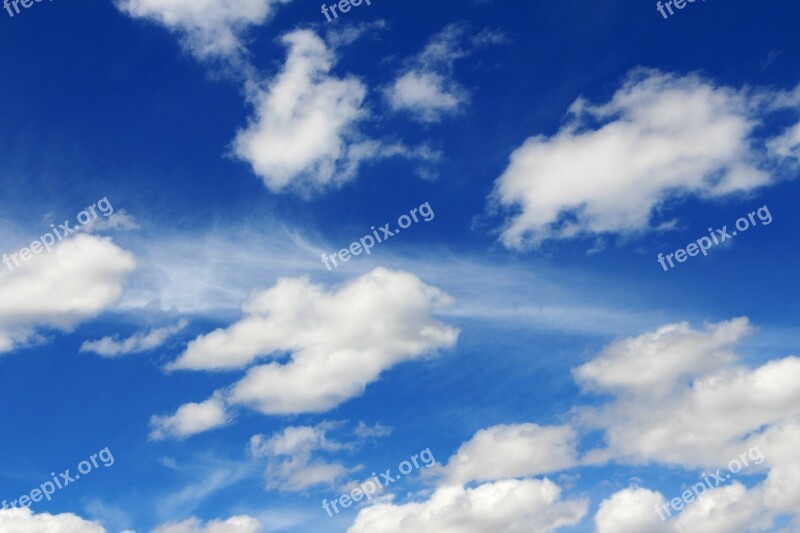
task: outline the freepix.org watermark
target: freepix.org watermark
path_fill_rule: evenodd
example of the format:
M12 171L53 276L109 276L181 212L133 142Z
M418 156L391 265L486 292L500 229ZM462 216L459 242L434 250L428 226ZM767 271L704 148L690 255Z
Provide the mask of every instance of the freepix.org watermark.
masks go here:
M680 10L684 9L687 5L695 2L697 0L667 0L666 2L658 1L656 5L656 8L665 20L676 13L673 9L673 5L676 9ZM669 16L667 15L667 11L669 12Z
M322 507L327 513L329 517L340 512L337 503L343 508L347 508L351 506L353 502L359 502L366 497L368 501L371 501L373 495L380 489L384 488L400 479L405 475L409 474L415 469L420 469L420 460L425 468L431 468L436 462L436 461L429 447L419 453L412 456L409 461L402 461L398 467L400 474L396 476L392 476L392 471L389 469L379 475L373 472L368 480L357 487L352 489L349 493L343 494L329 503L326 498L322 502Z
M322 262L327 268L329 272L334 268L338 267L337 258L342 262L346 262L350 260L352 256L358 256L363 252L368 255L371 254L371 250L375 245L383 242L400 233L401 230L409 228L412 224L420 221L419 214L424 222L429 222L434 219L435 215L429 203L426 202L417 208L412 209L408 214L401 215L397 221L398 228L390 229L391 223L386 223L378 229L371 225L372 235L366 235L358 241L354 241L348 248L344 248L329 256L325 253L322 254ZM333 266L328 262L331 261Z
M752 226L756 226L756 214L762 226L770 224L773 220L768 208L765 204L764 206L755 211L751 212L746 217L742 217L737 220L735 224L736 230L728 231L728 225L724 226L720 229L712 230L712 228L708 228L709 236L704 236L687 245L685 249L681 248L674 252L666 255L659 253L657 260L661 265L664 271L668 270L666 263L669 263L669 268L674 268L673 257L677 262L682 263L686 261L688 257L696 256L701 252L705 257L711 248L737 236L740 232L744 232Z
M342 0L333 3L330 7L323 3L321 9L328 22L332 21L334 19L338 19L337 8L342 13L346 13L350 11L351 7L356 7L360 6L364 3L369 6L371 6L371 0L347 0ZM334 18L329 14L329 9Z
M754 446L746 452L741 454L738 459L731 460L728 465L728 471L723 475L720 468L711 474L702 473L703 481L696 484L682 493L681 497L677 497L662 505L655 505L655 511L663 521L672 516L670 508L676 511L682 510L685 505L701 498L704 493L723 484L731 478L732 474L736 474L745 468L749 466L748 456L754 465L759 465L763 462L765 458L758 446Z
M79 226L71 227L69 219L57 227L53 224L50 224L52 231L41 236L38 241L33 241L29 247L23 248L17 252L11 254L3 253L2 260L10 271L20 266L20 261L25 262L31 259L33 255L37 255L45 251L49 252L55 243L80 230L80 227L89 224L99 217L97 210L107 218L115 211L106 196L96 203L87 207L77 215Z
M40 484L38 488L31 490L29 494L25 494L14 500L9 504L7 500L2 500L2 509L17 508L26 508L45 499L50 502L57 489L60 490L80 479L82 475L86 475L98 468L100 464L107 468L113 465L115 461L113 456L108 447L107 447L90 456L88 460L81 461L78 465L78 473L72 475L69 468L57 476L54 472L49 473L52 479Z
M20 13L19 5L27 9L31 7L34 3L38 3L43 0L3 0L3 6L8 13L10 17L13 17L15 13L18 14ZM13 6L14 12L11 11Z

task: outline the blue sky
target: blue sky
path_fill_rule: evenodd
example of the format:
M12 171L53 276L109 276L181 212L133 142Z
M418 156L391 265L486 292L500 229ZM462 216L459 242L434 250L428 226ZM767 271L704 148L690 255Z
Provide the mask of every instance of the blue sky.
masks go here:
M711 1L690 3L665 20L652 2L449 0L363 3L329 23L317 4L301 0L136 0L64 2L57 0L1 10L0 201L0 400L7 409L0 441L1 531L204 533L305 532L731 532L800 530L797 445L800 440L800 372L795 325L800 314L796 273L800 150L800 86L795 4ZM322 506L426 449L434 458L376 495L329 517ZM663 520L654 512L708 474L755 449L764 457ZM20 497L106 448L108 460L45 500L20 509ZM321 261L413 211L419 216L407 229L329 271ZM657 256L670 254L753 213L747 230L664 271ZM87 207L86 225L46 250L30 248L64 220L72 225Z

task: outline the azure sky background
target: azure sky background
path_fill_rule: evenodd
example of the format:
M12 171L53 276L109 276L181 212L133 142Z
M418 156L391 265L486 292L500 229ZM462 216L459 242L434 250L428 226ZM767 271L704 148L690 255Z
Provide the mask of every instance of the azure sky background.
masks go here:
M14 270L0 263L0 403L6 407L0 442L0 499L11 502L106 446L116 459L26 510L0 509L0 530L185 533L487 531L630 532L800 530L797 445L800 439L800 364L797 355L800 92L797 4L740 0L694 2L665 21L651 1L373 0L328 23L318 4L304 0L55 0L0 17L0 180L0 253L11 255L104 197L114 210ZM756 445L765 458L664 522L652 510ZM437 465L415 470L380 493L329 518L321 505L427 448ZM329 272L320 260L427 202L434 215ZM666 272L657 260L766 205L770 218Z

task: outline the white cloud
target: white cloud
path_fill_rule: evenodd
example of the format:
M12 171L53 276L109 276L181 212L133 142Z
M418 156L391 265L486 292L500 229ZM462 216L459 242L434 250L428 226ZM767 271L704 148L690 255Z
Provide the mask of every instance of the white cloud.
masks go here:
M430 40L422 52L410 62L410 67L403 71L383 92L391 109L395 111L407 111L417 120L430 123L440 121L444 115L456 113L468 103L470 98L469 92L453 79L453 65L455 61L471 55L479 47L504 42L505 38L502 33L485 30L473 37L468 44L466 36L468 28L465 24L452 24L447 26Z
M273 362L253 367L233 388L228 398L231 403L249 405L266 414L284 414L326 411L359 394L384 371L401 362L416 359L455 344L459 331L431 318L431 313L450 305L451 299L438 289L424 284L413 274L378 268L332 291L313 284L306 278L284 278L270 289L252 294L243 305L244 318L230 326L199 337L190 343L184 353L171 365L170 369L215 370L242 368L260 358L278 357L290 352L291 360L285 363Z
M718 467L724 470L744 455L750 462L737 476L767 475L765 480L749 490L737 480L707 492L679 512L671 510L673 516L668 522L645 525L655 516L655 507L662 495L644 490L625 489L605 501L595 519L600 533L642 531L733 533L768 529L779 514L795 514L800 507L800 494L796 481L800 466L796 453L800 430L800 358L791 356L766 362L754 368L743 366L732 349L752 328L746 319L742 318L707 326L704 331L693 330L686 323L663 326L655 332L613 343L596 358L574 371L580 383L594 391L611 394L612 400L597 407L577 409L578 419L588 427L604 430L608 448L586 452L586 462L659 463L712 472Z
M255 457L264 457L268 459L268 464L265 472L266 488L292 492L303 491L316 485L333 486L336 480L348 473L348 469L339 463L329 463L312 456L318 452L328 452L341 450L345 446L326 438L327 425L323 424L314 427L306 426L289 427L269 438L262 435L254 435L250 441L250 453Z
M665 498L661 493L640 488L636 489L623 489L602 502L594 518L597 533L638 533L644 531L651 533L740 533L764 531L771 527L772 521L761 498L761 491L757 489L748 491L739 481L732 484L716 488L702 494L700 498L689 502L681 513L669 507L669 514L664 510ZM660 510L664 520L659 517L657 510Z
M182 438L224 425L230 421L223 398L220 393L215 393L212 397L202 403L188 403L181 406L173 416L151 416L150 424L153 428L150 434L150 440L162 440L168 438Z
M771 361L752 369L736 363L737 357L728 349L751 329L745 318L708 326L705 332L692 330L684 324L665 326L655 333L615 343L596 359L577 369L575 374L597 391L611 393L615 399L596 408L585 408L578 411L582 422L605 431L609 448L586 453L589 461L613 458L635 463L657 462L699 468L725 465L754 443L755 433L766 429L772 425L785 423L800 415L800 358L788 357ZM619 371L625 364L630 370L627 378ZM654 364L649 372L642 361Z
M140 332L121 341L116 337L107 336L94 341L85 341L80 348L80 352L93 352L105 357L113 357L133 353L138 353L148 351L156 348L162 345L173 336L185 328L189 322L185 320L181 320L176 325L159 328L153 328L146 332Z
M449 484L461 484L477 481L530 476L562 470L576 465L576 432L568 426L560 426L544 427L529 423L512 425L500 425L480 430L467 442L461 445L441 473Z
M409 111L420 120L427 122L438 122L444 114L456 112L469 101L468 92L458 84L439 73L421 70L413 70L400 75L385 92L386 97L391 108L396 111L403 110Z
M28 508L17 508L13 509L0 509L0 531L12 533L106 533L106 529L98 523L87 521L71 513L65 513L54 515L47 513L35 514Z
M560 488L549 480L529 480L504 480L482 484L475 488L466 488L458 486L447 486L437 489L430 499L422 503L410 503L402 505L378 504L361 510L347 533L413 533L424 532L451 533L494 533L500 531L535 531L539 533L548 533L562 527L577 524L587 512L587 501L560 501Z
M221 58L234 59L244 53L243 37L248 28L264 23L273 13L277 5L285 3L291 0L117 0L116 6L131 17L148 19L154 21L179 34L185 47L196 56L201 59Z
M764 104L773 94L752 94L719 85L695 75L680 76L639 68L631 73L609 102L595 106L579 98L571 107L572 120L551 138L541 135L530 138L512 154L509 166L496 182L492 200L513 212L502 232L501 240L507 247L519 249L539 245L545 240L609 233L629 234L644 231L663 223L656 215L668 199L691 195L708 199L751 191L772 182L771 176L763 170L766 154L752 137L767 111Z
M663 326L654 332L612 343L591 361L583 365L574 372L576 380L587 388L605 391L628 392L653 394L671 392L671 388L681 377L698 375L704 371L714 369L738 358L730 349L753 329L746 318L740 318L727 322L707 326L705 331L695 331L685 322Z
M28 261L11 271L0 266L0 353L11 350L37 338L37 328L52 328L68 331L82 321L95 316L116 302L122 294L124 282L136 266L132 255L113 244L111 239L79 234L57 244L51 251L35 255Z
M667 523L661 520L655 510L664 503L664 498L660 493L644 489L623 489L601 503L594 519L596 527L596 533L639 533L643 532L654 533L667 533L671 531Z
M151 530L151 533L258 533L263 531L263 526L256 518L244 515L238 515L225 520L215 520L204 523L197 518L192 518L179 522L173 522L161 525Z
M283 36L281 40L289 49L287 60L282 71L268 85L249 83L249 99L257 112L247 128L239 131L233 143L233 150L238 157L249 163L271 191L279 193L291 185L307 191L314 191L330 185L337 185L352 179L361 160L371 157L374 146L367 143L358 129L358 123L367 116L363 106L368 88L355 77L336 78L330 72L336 61L335 53L311 30L298 30Z

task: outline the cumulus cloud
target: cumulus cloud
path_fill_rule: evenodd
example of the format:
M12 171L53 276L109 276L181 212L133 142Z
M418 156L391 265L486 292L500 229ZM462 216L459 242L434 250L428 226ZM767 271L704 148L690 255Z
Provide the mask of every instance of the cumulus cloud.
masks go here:
M188 325L188 321L182 319L177 324L161 328L153 328L146 332L140 332L121 341L115 336L107 336L97 340L84 342L80 348L80 352L93 352L104 357L112 357L134 353L146 352L160 346Z
M745 193L772 183L773 177L765 171L768 153L753 134L771 109L766 103L783 93L765 91L757 93L717 85L697 75L680 76L647 69L637 69L631 73L608 103L594 105L580 98L570 108L571 120L551 137L540 135L529 138L511 156L509 165L496 182L492 197L493 202L509 210L510 217L502 231L501 240L506 247L520 249L536 246L547 240L606 234L630 234L669 225L670 221L660 219L658 213L668 200L692 195L704 199L722 198L735 193ZM773 144L773 152L792 154L795 133L788 133ZM784 106L795 105L790 99L784 97Z
M48 513L34 514L30 508L15 508L11 509L0 509L0 531L18 533L106 533L106 529L100 523L87 521L72 513L65 513L53 515Z
M355 76L338 77L330 72L337 61L336 51L311 30L297 30L283 36L281 42L288 47L288 56L282 71L269 82L248 84L248 99L256 112L248 126L238 132L233 142L233 153L249 164L270 191L279 192L291 189L306 195L340 185L355 178L361 164L374 159L399 156L425 161L436 159L437 153L425 147L411 149L399 143L386 144L366 137L361 130L361 124L368 115L365 105L367 86Z
M266 488L292 492L303 491L314 486L331 486L349 471L346 467L339 463L330 463L313 456L320 452L330 452L342 450L345 446L327 438L326 431L330 426L325 423L313 427L309 426L289 427L269 438L262 435L254 435L250 441L250 454L255 457L263 457L269 461L265 472Z
M529 480L504 480L482 484L475 488L465 488L461 486L445 486L437 489L430 499L422 503L410 503L402 505L378 504L361 510L353 525L348 529L348 533L365 533L378 531L382 533L416 533L420 532L455 533L493 533L499 531L532 531L547 533L562 527L576 524L587 513L587 501L561 501L561 489L549 480Z
M79 234L57 244L51 252L33 256L30 260L10 271L0 267L0 353L10 351L16 347L37 339L37 328L53 328L67 332L82 321L94 317L117 301L122 294L124 282L136 266L132 254L118 247L108 238Z
M149 420L152 430L149 436L151 440L162 440L168 438L183 438L224 425L231 419L226 411L226 406L221 394L215 393L212 397L201 403L188 403L181 406L173 416L154 416Z
M289 361L274 361L252 367L226 395L226 402L251 406L265 414L291 414L326 411L359 394L384 371L401 362L416 359L454 345L459 331L434 319L431 313L451 305L451 298L437 288L425 284L413 274L378 268L331 291L311 283L308 278L282 278L272 288L252 294L242 305L243 318L230 326L199 337L189 343L186 350L169 368L197 370L226 370L243 368L259 359L278 358L290 354Z
M800 495L796 482L800 466L796 453L800 425L800 358L793 356L772 360L753 368L742 365L732 348L753 329L744 317L694 330L685 323L668 325L650 333L612 343L595 358L575 370L576 378L586 389L610 395L612 400L597 407L577 409L578 419L589 429L602 430L608 447L587 452L586 463L610 460L631 464L658 463L713 472L718 467L726 469L746 450L758 449L760 458L749 452L750 464L739 476L766 475L764 480L750 489L738 481L710 490L663 523L658 518L654 511L662 496L647 490L627 489L614 495L602 504L595 518L599 533L649 530L674 532L705 531L712 533L758 531L771 527L774 519L781 514L798 514Z
M256 518L244 515L238 515L225 520L214 520L204 523L199 519L194 517L180 522L173 522L161 525L151 530L151 533L259 533L263 531L263 527L260 521Z
M617 492L602 502L594 519L597 533L638 533L644 531L655 533L687 533L692 532L715 533L743 533L769 530L773 522L767 511L767 502L763 502L760 489L750 490L737 481L729 485L715 488L703 494L700 498L689 503L679 515L674 509L669 508L669 515L664 511L665 499L661 493L641 488L630 488ZM657 509L661 510L664 520L660 518Z
M117 0L116 4L119 9L131 17L151 20L179 34L186 49L200 59L224 58L230 60L242 55L245 51L243 40L246 30L251 27L262 24L271 16L278 5L286 3L291 0Z
M475 52L480 47L505 41L505 36L501 33L485 29L470 39L466 37L468 27L464 24L452 24L447 26L430 40L422 52L410 62L410 66L406 69L383 91L390 108L395 111L406 111L419 121L431 123L440 121L444 115L456 113L468 103L470 98L469 91L453 79L453 67L456 60L464 58Z
M783 424L800 415L800 358L794 357L773 360L753 369L742 365L729 348L751 330L746 318L733 320L708 326L705 331L692 330L683 324L665 326L656 332L613 344L598 357L577 369L576 377L595 390L612 394L613 400L597 408L579 409L581 421L605 431L608 448L587 453L589 461L613 457L635 463L657 462L693 467L722 466L756 441L755 433L776 424ZM618 371L625 364L633 370L625 377ZM662 373L643 370L647 365L663 369Z
M441 473L448 484L463 484L475 481L480 481L531 476L563 470L577 464L576 451L577 433L568 426L557 426L545 427L527 423L512 425L500 425L480 430L467 442L461 445Z

